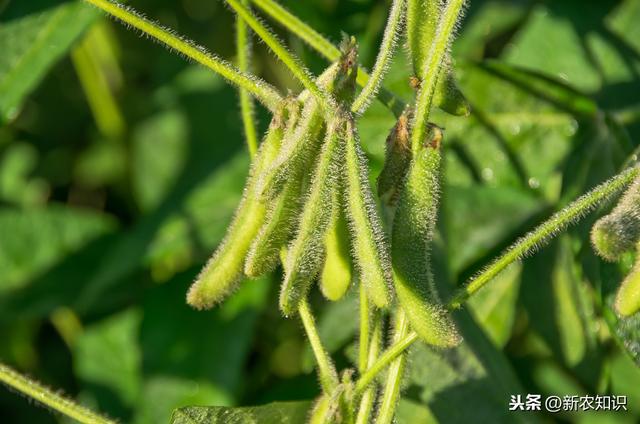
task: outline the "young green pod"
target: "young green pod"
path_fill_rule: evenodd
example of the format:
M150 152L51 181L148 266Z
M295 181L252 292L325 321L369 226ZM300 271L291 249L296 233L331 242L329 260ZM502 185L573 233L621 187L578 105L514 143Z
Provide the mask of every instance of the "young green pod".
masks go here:
M418 90L420 84L420 78L424 72L428 55L433 44L441 14L442 0L408 0L407 9L407 44L412 65L415 76L411 79L411 85ZM439 74L436 90L434 94L434 104L445 112L458 116L467 116L470 112L470 107L457 85L450 64L450 59L448 54Z
M387 137L385 145L385 159L383 168L377 180L377 184L378 196L387 207L393 207L397 203L411 158L411 150L409 134L409 125L410 119L409 112L405 111L399 118Z
M280 193L288 180L294 178L293 173L299 169L308 169L320 150L321 135L324 130L324 117L322 111L315 98L303 92L300 97L305 103L299 125L296 130L286 137L279 155L272 165L263 175L260 183L261 191L264 197L271 200ZM342 55L338 62L330 66L318 79L319 87L334 95L337 100L342 103L351 103L355 92L355 82L357 71L357 48L352 38L342 43Z
M345 216L339 204L339 194L336 190L334 194L334 199L332 208L333 214L331 223L325 237L325 247L326 255L320 276L320 287L321 291L326 298L332 301L336 301L342 298L350 286L352 278L352 268L349 247L349 234Z
M351 237L352 253L359 275L359 279L365 286L368 296L377 307L384 308L390 304L390 289L392 281L389 253L385 236L369 182L368 169L365 155L361 148L354 123L350 118L346 123L345 160L346 169L343 173L343 194Z
M237 208L233 219L222 242L190 288L187 295L187 302L192 306L199 309L208 308L219 302L231 291L233 287L243 276L245 258L251 241L257 233L261 226L266 212L266 206L260 201L256 192L256 178L276 156L283 137L284 125L282 114L277 114L273 119L255 158L248 177L243 196Z
M627 190L611 213L599 219L592 228L591 235L592 244L596 253L604 259L610 261L617 261L623 253L632 251L640 240L640 179L636 179Z
M278 155L270 166L262 173L258 186L260 195L266 200L272 200L284 189L285 183L291 179L291 175L295 170L308 167L315 157L320 146L318 140L322 139L321 135L324 128L324 123L320 108L315 99L310 97L305 101L297 127L286 138Z
M303 176L297 171L286 183L283 190L269 206L264 222L252 244L247 256L244 270L247 276L255 277L271 271L275 268L279 260L279 256L282 246L286 245L295 229L296 219L300 211L303 182Z
M426 144L422 145L413 158L406 179L404 187L395 215L392 234L392 251L395 288L399 303L406 314L411 326L425 343L440 347L451 347L459 343L460 338L452 320L438 298L435 288L430 262L430 246L435 228L438 205L441 164L441 151L439 138L429 138Z
M628 317L640 311L640 258L638 258L633 268L622 283L617 292L614 306L617 313L622 317Z
M312 282L318 274L325 258L324 240L332 215L332 198L337 187L339 171L339 163L342 147L340 141L341 128L337 128L341 124L336 120L328 125L327 133L316 166L311 184L298 225L296 237L290 244L284 265L285 273L280 295L280 308L285 315L290 315L296 311L300 302L305 298Z

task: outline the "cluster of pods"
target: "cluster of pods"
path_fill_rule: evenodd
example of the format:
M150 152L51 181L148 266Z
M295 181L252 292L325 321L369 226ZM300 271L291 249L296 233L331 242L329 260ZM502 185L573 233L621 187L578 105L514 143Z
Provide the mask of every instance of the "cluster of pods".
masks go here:
M599 219L592 228L591 237L592 244L596 252L604 259L613 262L621 259L622 255L635 250L637 255L635 265L619 287L614 304L617 313L624 318L640 311L640 178L637 178L629 187L613 210L607 215Z
M274 117L253 161L242 198L225 238L193 284L187 296L188 303L197 308L208 308L221 301L243 278L253 278L272 271L281 262L284 276L278 305L285 316L294 315L316 280L325 298L339 300L355 280L364 286L368 300L378 308L385 309L397 304L405 311L412 327L426 343L446 348L459 343L459 337L454 324L435 292L429 258L429 249L437 213L441 164L441 130L433 125L418 149L410 147L411 110L402 114L388 136L385 166L378 180L378 190L391 231L385 231L378 205L369 182L368 166L349 107L354 97L357 68L357 48L353 39L343 43L341 58L317 78L317 85L336 99L333 110L323 110L316 98L306 91L285 100Z

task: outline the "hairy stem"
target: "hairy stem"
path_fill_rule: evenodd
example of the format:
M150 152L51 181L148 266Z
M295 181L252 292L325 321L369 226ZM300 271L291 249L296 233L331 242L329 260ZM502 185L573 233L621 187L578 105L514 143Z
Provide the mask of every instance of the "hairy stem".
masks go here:
M401 382L406 362L405 355L400 355L390 366L388 372L382 397L382 402L380 406L376 420L376 424L388 424L392 423L399 398L401 386ZM397 314L395 327L394 342L399 342L406 339L409 328L409 323L405 313L400 309Z
M376 377L383 370L418 339L418 335L413 331L409 333L405 332L401 338L394 338L394 343L377 359L357 381L355 391L356 394L361 394Z
M318 365L320 382L324 392L328 395L332 393L339 383L338 377L335 367L323 346L317 330L314 318L309 308L308 301L305 299L301 301L298 311Z
M383 322L381 314L377 313L373 317L373 329L371 337L371 341L368 347L368 353L367 364L364 366L371 366L377 358L382 342ZM369 387L364 392L360 401L360 405L358 411L355 424L365 424L369 423L369 419L376 396L376 387Z
M363 283L360 283L359 288L360 296L359 313L360 317L359 336L359 355L358 366L360 373L363 373L366 369L368 365L368 358L370 326L370 314L369 301L366 293L366 289Z
M241 114L245 136L250 155L253 157L257 152L258 148L258 137L256 128L254 122L254 109L253 100L250 94L246 89L241 87L239 90L239 94ZM236 36L237 58L237 64L240 71L246 73L250 73L252 51L252 47L250 34L246 24L243 19L236 17ZM243 0L245 6L249 0Z
M324 37L297 17L273 0L251 0L254 4L279 23L304 41L319 53L331 62L337 61L341 54L339 49ZM391 110L396 116L400 116L405 108L405 104L386 89L381 88L376 97ZM371 76L361 68L358 69L356 82L362 87L366 86Z
M466 0L449 0L446 4L441 15L434 40L429 52L425 65L420 76L421 84L416 101L416 108L414 119L411 143L412 143L412 149L417 152L426 133L428 120L436 89L441 65L449 48L456 24L458 20Z
M18 373L14 370L0 362L0 382L17 391L56 411L84 424L114 424L115 421L105 418L84 407L79 405L68 399L52 391L41 384L30 379Z
M376 94L382 82L385 72L387 71L391 61L398 36L401 31L406 2L405 0L393 0L383 38L372 72L367 82L358 96L352 105L352 111L358 114L363 113L369 105L371 100Z
M233 84L245 89L274 113L281 101L281 96L274 87L252 75L240 71L222 59L208 52L204 48L183 39L166 29L159 26L131 9L112 0L83 0L87 3L91 4L158 41L219 74Z
M554 215L527 235L518 240L496 260L473 279L453 297L449 304L449 308L454 309L458 308L470 297L510 264L537 250L548 240L563 230L570 224L576 221L592 210L601 203L620 191L634 180L639 172L640 168L634 167L626 170L588 192Z
M303 64L286 49L286 48L266 26L239 0L225 0L234 10L251 28L269 47L273 52L287 67L292 73L302 84L318 101L325 112L333 110L331 106L332 102L330 96L325 92L319 88L311 74Z

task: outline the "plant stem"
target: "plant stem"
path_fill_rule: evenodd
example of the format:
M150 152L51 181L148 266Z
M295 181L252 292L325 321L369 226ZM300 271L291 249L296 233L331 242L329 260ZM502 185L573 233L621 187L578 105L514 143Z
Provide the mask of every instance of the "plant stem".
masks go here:
M324 392L329 396L339 384L336 369L323 346L316 327L314 318L309 308L308 301L305 299L301 301L298 311L302 321L318 365L320 382Z
M356 384L355 393L360 395L376 377L383 370L409 347L412 343L418 339L418 335L414 332L409 333L405 333L402 338L394 338L394 343L376 360L374 364L370 366L365 373L361 375Z
M304 41L323 56L331 62L337 61L341 54L340 50L324 37L297 17L273 0L251 0L254 4L279 23ZM376 97L391 110L397 117L400 116L405 108L405 104L386 89L381 88ZM362 68L358 68L357 79L357 83L362 87L366 86L370 77Z
M242 4L240 0L225 0L235 11L270 48L273 52L289 69L292 73L302 84L317 100L324 111L328 113L334 110L331 106L333 102L328 94L319 88L311 74L303 64L286 49L286 48L276 37L247 7Z
M368 351L367 366L372 366L378 356L382 340L383 322L381 314L376 313L373 318L374 323L371 341ZM369 423L369 417L371 413L375 399L376 391L375 387L369 387L363 394L361 399L355 424L365 424Z
M358 366L360 373L364 372L368 366L369 348L370 320L370 314L369 301L366 294L366 290L364 284L359 285L360 298L359 311L360 318L359 337L359 357Z
M602 202L620 191L634 180L639 172L640 168L634 167L626 170L596 187L567 206L528 234L518 240L496 260L482 271L457 293L449 303L449 309L457 309L473 294L485 285L494 277L512 263L535 251L549 239L592 210Z
M406 360L405 355L400 355L389 367L381 404L377 415L376 424L389 424L393 422L396 407L400 393L402 376L404 371ZM397 313L394 340L397 343L406 339L409 328L409 323L404 311L400 309Z
M71 52L71 59L97 126L102 135L110 139L118 139L124 134L126 125L121 112L108 81L103 65L96 55L96 51L100 46L98 45L99 37L104 37L102 26L94 26Z
M253 101L248 91L244 88L240 87L239 93L241 114L244 130L249 152L252 157L257 153L258 147L258 140L257 131L254 122L254 108ZM249 31L243 19L236 17L236 36L237 58L238 67L241 72L249 73L252 53L252 46ZM243 4L247 5L248 0L243 0Z
M425 63L425 67L420 76L421 84L416 101L416 107L412 129L412 148L416 153L423 140L426 132L427 124L440 72L440 68L453 37L454 29L466 0L449 0L444 7L429 54Z
M393 0L383 38L371 75L358 96L352 104L352 111L358 114L362 114L366 109L370 103L371 99L375 96L382 82L385 73L388 69L393 55L396 42L401 29L405 8L406 0Z
M0 362L0 381L9 387L31 398L56 411L84 424L114 424L115 421L105 418L84 407L79 405L68 399L63 397L40 384L18 373L14 370Z
M548 240L563 230L569 225L597 207L601 203L622 190L640 175L640 168L636 166L624 171L596 187L570 204L565 208L540 225L534 230L519 240L500 257L477 276L452 299L447 306L448 309L458 309L465 301L510 264L533 252ZM360 378L356 384L356 393L361 393L376 376L380 372L395 359L419 337L412 331L389 347L385 352Z
M169 30L163 28L135 12L129 7L120 4L112 0L83 0L104 11L110 15L135 28L173 49L219 74L232 83L247 90L262 103L274 113L282 99L280 95L274 87L252 75L243 73L222 59L208 52L203 48L189 41L184 40L175 35Z

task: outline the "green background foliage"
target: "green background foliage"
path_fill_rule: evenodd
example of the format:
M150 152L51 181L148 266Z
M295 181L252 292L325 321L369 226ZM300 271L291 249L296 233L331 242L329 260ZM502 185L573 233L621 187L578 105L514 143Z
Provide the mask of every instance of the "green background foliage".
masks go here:
M319 391L311 355L297 320L281 318L277 308L278 275L244 283L229 301L209 312L195 312L184 303L187 288L223 235L240 196L249 161L243 138L237 94L218 77L113 22L76 0L1 0L0 13L0 359L122 422L149 423L173 422L214 422L279 421L283 415L298 423ZM452 291L523 233L580 194L618 172L640 143L640 1L632 0L586 2L578 0L472 0L453 52L457 79L474 112L468 119L437 113L431 119L445 128L445 178L436 254L436 278L444 291ZM538 253L502 273L455 315L465 342L455 349L439 352L417 344L411 350L398 422L495 422L562 420L581 422L637 422L640 418L640 316L618 321L610 308L616 287L634 260L609 265L596 258L587 241L593 215ZM357 36L363 65L372 67L388 9L387 1L288 0L282 3L313 27L338 42L342 31ZM129 5L233 61L233 15L216 0L129 0ZM550 415L508 414L509 394L571 395L610 393L628 396L630 412ZM340 368L353 364L357 318L355 292L336 304L324 303L315 289L310 300L319 317L320 334ZM375 176L382 167L384 138L394 123L393 114L376 102L357 124ZM64 422L3 388L0 392L0 419L4 422ZM255 43L255 73L283 88L299 89L294 80L261 44ZM409 100L408 64L400 48L385 85ZM327 64L295 37L279 30L280 37L317 73ZM92 59L94 78L82 79L81 45ZM98 102L101 80L113 94L116 110ZM261 132L269 122L265 110L257 113Z

